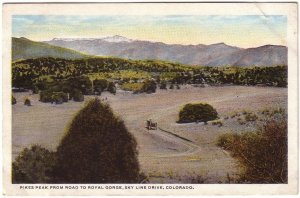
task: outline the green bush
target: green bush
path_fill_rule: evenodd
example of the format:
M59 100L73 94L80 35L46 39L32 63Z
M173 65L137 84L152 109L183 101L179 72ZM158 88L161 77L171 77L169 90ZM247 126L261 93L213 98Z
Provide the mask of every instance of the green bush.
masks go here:
M11 100L12 104L13 105L17 103L16 99L12 94L12 102Z
M253 113L249 113L245 115L245 120L248 122L252 122L257 120L258 118L256 114Z
M234 149L234 143L238 141L240 139L240 135L239 135L235 133L227 133L220 135L217 140L217 146L221 147L226 150L230 150Z
M85 101L84 100L84 96L80 90L74 90L72 94L71 93L71 97L72 97L74 101L79 102Z
M53 102L57 104L62 104L64 102L68 102L68 94L63 92L56 92L52 93L52 102Z
M194 104L188 103L190 104L186 104L180 111L179 114L179 118L178 123L200 122L206 122L218 118L218 114L217 112L211 105L207 104L199 103Z
M48 102L52 102L52 96L53 92L50 90L43 90L45 91L41 91L40 94L40 101L43 102L47 103Z
M116 87L114 83L113 82L109 82L107 87L107 91L108 91L113 94L116 94Z
M26 148L24 149L12 164L12 183L16 184L35 183L51 183L53 178L52 174L52 170L55 164L56 160L55 153L48 150L37 145L33 145L30 149Z
M109 84L107 80L105 79L97 79L93 81L94 91L95 92L99 94L100 96L102 92L108 88L108 84Z
M239 182L244 183L287 183L287 151L287 122L285 118L281 120L271 120L267 121L263 128L255 132L249 132L241 134L242 135L232 133L224 134L218 138L217 145L232 152L233 157L237 158L243 167L243 171L240 176Z
M37 86L33 86L32 91L33 94L38 94L39 92L39 90Z
M165 81L161 81L160 86L159 88L162 89L167 89L167 83Z
M40 92L40 101L43 102L49 102L58 104L62 104L64 102L68 102L69 98L68 100L68 94L63 92L55 92L51 90L45 90Z
M31 106L31 101L27 98L25 98L24 105L29 106Z
M142 92L151 93L155 93L156 91L156 87L157 89L156 84L157 83L153 80L146 80L143 85L142 88Z
M123 121L116 117L109 106L100 102L98 98L91 101L81 110L77 114L74 118L65 136L62 140L57 150L58 162L54 172L56 177L56 182L61 183L136 183L140 181L139 166L137 155L137 144L135 138L130 134L125 126Z
M92 83L90 79L86 76L79 76L77 77L72 77L70 78L65 82L65 86L68 86L72 89L68 91L72 92L74 90L80 90L84 95L88 95L93 94L92 85Z
M223 124L222 120L214 120L216 121L212 121L212 125L216 125L220 127L224 125Z

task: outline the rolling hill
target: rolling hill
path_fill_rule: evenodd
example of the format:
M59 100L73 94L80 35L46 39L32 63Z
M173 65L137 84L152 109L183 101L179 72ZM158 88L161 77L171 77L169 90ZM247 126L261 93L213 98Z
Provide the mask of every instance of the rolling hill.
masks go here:
M268 66L283 65L287 65L287 48L284 46L266 45L260 47L254 48L250 48L237 51L232 53L232 54L220 57L215 59L207 64L207 66L223 65L240 66Z
M287 65L287 49L285 46L269 45L253 48L245 49L227 45L224 43L220 43L208 45L199 44L195 45L166 44L161 42L153 42L129 39L121 36L116 35L111 37L95 38L65 39L57 38L44 42L53 45L68 48L89 54L103 56L111 56L139 60L152 59L169 61L192 65L213 66L233 65L236 66L266 66Z
M89 56L82 53L74 51L74 50L63 48L64 47L53 46L46 43L32 41L24 37L18 38L13 37L12 40L12 59L13 61L23 59L25 59L43 57L50 57L59 58L72 59L83 58Z

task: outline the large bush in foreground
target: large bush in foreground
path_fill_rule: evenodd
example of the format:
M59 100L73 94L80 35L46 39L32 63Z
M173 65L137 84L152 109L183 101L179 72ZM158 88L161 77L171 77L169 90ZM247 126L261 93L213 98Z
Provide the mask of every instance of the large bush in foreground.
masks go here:
M30 148L25 148L15 160L12 165L12 183L52 183L52 169L54 166L56 160L55 153L48 150L37 145L35 145Z
M249 132L241 134L242 135L231 133L225 134L219 137L217 144L227 150L231 151L233 157L237 158L243 167L243 171L240 176L240 182L245 183L287 183L287 135L287 122L285 118L281 120L269 120L261 129L256 132Z
M218 114L217 112L211 105L207 104L199 103L194 104L188 103L190 104L186 104L180 111L179 114L179 118L178 122L180 123L199 122L206 122L218 118Z
M129 133L125 126L123 121L116 117L108 105L101 103L98 99L94 99L87 104L74 118L65 136L62 140L57 150L58 163L55 169L56 182L63 183L137 183L139 180L139 166L137 156L136 142L134 137Z

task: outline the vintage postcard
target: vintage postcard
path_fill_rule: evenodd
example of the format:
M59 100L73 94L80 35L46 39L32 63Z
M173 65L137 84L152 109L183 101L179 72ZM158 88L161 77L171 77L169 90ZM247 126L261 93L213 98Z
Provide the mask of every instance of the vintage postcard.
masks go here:
M298 194L298 92L297 3L179 3L83 3L3 4L3 135L3 187L5 195L255 195Z

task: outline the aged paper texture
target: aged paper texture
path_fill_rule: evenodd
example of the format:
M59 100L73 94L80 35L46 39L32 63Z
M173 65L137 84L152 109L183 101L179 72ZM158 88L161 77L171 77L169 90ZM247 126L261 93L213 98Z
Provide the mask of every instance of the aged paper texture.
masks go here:
M5 195L258 195L298 194L298 92L297 3L72 3L17 4L3 4L3 149L3 189Z

